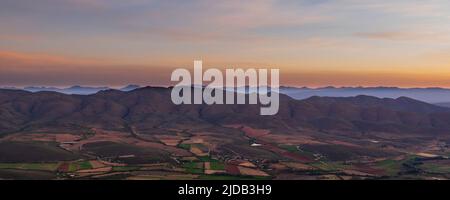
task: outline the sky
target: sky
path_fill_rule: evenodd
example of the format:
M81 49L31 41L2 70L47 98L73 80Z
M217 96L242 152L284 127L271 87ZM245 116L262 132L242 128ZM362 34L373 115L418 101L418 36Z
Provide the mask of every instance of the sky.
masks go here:
M450 87L450 1L446 0L309 0L230 0L222 1L200 0L33 0L0 0L0 86L67 86L71 85L118 86L130 84L151 85L174 85L170 80L170 74L176 68L192 69L194 60L203 59L204 68L279 68L281 85L318 87L325 86L387 86L410 87Z

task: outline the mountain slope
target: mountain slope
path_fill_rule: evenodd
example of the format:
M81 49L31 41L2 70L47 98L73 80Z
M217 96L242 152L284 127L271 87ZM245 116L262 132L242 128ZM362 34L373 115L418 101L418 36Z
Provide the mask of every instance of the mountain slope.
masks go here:
M304 88L286 87L281 87L280 90L281 93L288 95L296 99L305 99L309 98L313 96L330 97L352 97L360 95L372 96L380 98L398 98L403 96L430 103L450 102L450 90L443 88L408 88L386 87L339 87L341 88L334 87L312 88L302 87Z
M295 100L285 95L280 95L280 109L278 114L273 116L259 116L260 105L175 105L170 101L170 88L160 88L146 87L127 92L116 90L107 90L91 95L69 95L53 92L40 92L34 93L16 90L0 90L0 133L7 133L25 131L61 131L76 132L90 128L100 128L110 130L126 130L132 127L141 133L152 133L172 128L234 124L245 124L262 128L268 128L284 132L308 129L326 131L366 132L375 131L380 132L433 134L448 133L450 129L450 109L441 107L402 97L397 99L383 99L366 96L361 96L344 98L314 97L303 100Z

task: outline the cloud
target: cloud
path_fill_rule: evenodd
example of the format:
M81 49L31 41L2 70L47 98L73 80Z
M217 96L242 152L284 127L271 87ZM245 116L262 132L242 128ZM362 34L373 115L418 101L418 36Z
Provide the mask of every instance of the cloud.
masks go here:
M353 35L360 37L371 39L392 40L407 40L416 38L414 36L414 35L404 32L359 32L361 33L356 33Z
M352 34L355 36L368 39L382 40L399 41L403 41L426 42L436 42L440 43L441 42L448 41L449 37L450 36L446 33L432 32L421 31L423 32L413 31L388 31L384 32L359 32Z
M450 7L450 2L446 0L430 0L426 1L420 0L398 0L390 1L368 0L363 1L355 0L344 0L343 4L348 5L348 8L354 10L364 10L381 13L390 14L395 14L407 17L435 17L450 16L448 10Z
M305 6L295 7L285 7L279 4L279 1L269 0L261 0L256 3L253 1L241 1L233 0L212 2L208 1L197 0L188 2L182 1L175 3L171 1L160 1L154 6L129 15L124 17L118 21L123 26L132 34L161 37L169 40L173 39L177 41L211 41L216 42L220 41L225 42L258 39L263 35L267 36L265 31L269 30L277 32L289 29L297 29L307 25L323 23L335 19L328 14L314 11ZM271 35L270 37L279 37Z

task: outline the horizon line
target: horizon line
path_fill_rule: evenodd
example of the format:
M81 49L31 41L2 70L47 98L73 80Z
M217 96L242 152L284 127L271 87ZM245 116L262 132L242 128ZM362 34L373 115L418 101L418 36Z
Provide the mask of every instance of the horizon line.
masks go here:
M145 85L135 84L113 85L91 85L75 84L73 85L66 85L62 86L56 85L36 85L16 86L6 85L0 86L0 89L24 89L32 87L38 88L55 89L69 89L74 87L95 88L121 89L130 86L136 86L140 88L147 87L165 87L167 88L174 87L174 85L163 85L159 84ZM428 86L430 87L413 87L391 86L381 86L383 85L375 86L364 86L360 85L356 86L336 86L332 85L320 86L304 86L282 85L280 84L279 88L285 88L308 89L324 89L331 88L340 89L351 88L355 89L359 88L366 89L385 88L398 89L441 89L450 90L450 87ZM246 86L235 86L240 88L245 87L256 87L254 86L244 85ZM202 86L205 87L207 84ZM196 85L191 85L194 86Z

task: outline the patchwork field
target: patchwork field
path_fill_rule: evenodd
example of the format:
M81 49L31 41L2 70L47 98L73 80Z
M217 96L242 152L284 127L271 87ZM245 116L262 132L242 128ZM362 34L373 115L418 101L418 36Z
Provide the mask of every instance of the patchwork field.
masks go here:
M438 149L435 142L421 148L403 148L402 152L391 146L392 140L382 148L376 148L385 142L362 144L361 139L356 142L353 138L337 137L330 137L326 140L312 136L308 133L297 135L275 133L271 130L255 129L248 126L229 125L221 128L209 128L192 130L170 129L170 135L145 135L136 133L116 132L97 129L92 129L92 134L86 135L33 133L8 135L0 140L0 179L118 179L141 180L176 179L206 179L210 180L245 179L311 179L334 180L363 179L401 179L411 177L422 179L448 179L450 172L450 162L446 156L450 154L446 149Z

